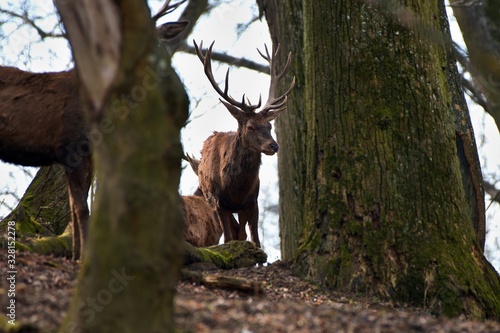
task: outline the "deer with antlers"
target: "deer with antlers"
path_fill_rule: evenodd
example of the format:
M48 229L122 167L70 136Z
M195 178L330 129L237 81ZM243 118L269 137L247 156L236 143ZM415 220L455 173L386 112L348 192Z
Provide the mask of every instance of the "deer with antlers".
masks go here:
M64 166L67 177L73 228L73 260L80 259L86 237L89 212L87 198L92 176L91 149L86 126L80 103L77 78L74 70L55 73L31 73L11 67L0 66L0 161L26 166L44 166L57 163ZM167 40L176 36L186 28L188 21L165 23L157 28L158 38ZM157 14L153 16L154 22L179 6L185 0L172 5L167 1Z
M200 47L194 42L196 52L204 67L204 71L214 89L221 97L221 101L238 123L238 128L236 132L216 132L205 141L201 152L202 157L198 167L199 187L209 204L216 208L221 220L225 243L231 240L246 240L247 236L245 228L248 222L250 230L251 240L260 248L260 242L258 234L258 218L259 172L261 161L261 154L272 155L278 151L279 147L271 134L271 121L286 110L287 98L295 83L295 77L286 92L278 96L276 92L278 84L286 73L291 64L291 53L289 53L287 62L282 72L278 73L274 59L279 51L279 44L271 57L266 45L264 54L258 50L259 54L269 63L271 77L268 100L261 109L257 111L261 106L261 99L255 105L245 102L244 94L240 103L228 95L229 68L226 74L224 91L219 87L214 78L211 65L211 55L213 42L203 55L201 42ZM239 225L233 217L232 213L238 213Z

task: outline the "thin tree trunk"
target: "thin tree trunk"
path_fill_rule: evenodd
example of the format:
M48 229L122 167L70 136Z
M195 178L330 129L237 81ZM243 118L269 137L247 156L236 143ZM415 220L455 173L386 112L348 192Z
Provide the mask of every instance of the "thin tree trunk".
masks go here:
M291 68L288 75L296 77L296 84L287 103L287 111L282 114L275 120L276 133L280 148L278 155L279 209L279 219L281 250L281 257L285 260L293 258L298 247L298 240L303 226L304 204L304 194L303 190L305 184L303 175L305 171L304 148L305 129L304 96L304 70L302 1L297 0L285 1L272 1L258 0L260 9L266 16L274 45L281 45L282 51L278 60L284 66L288 52L292 52L293 56Z

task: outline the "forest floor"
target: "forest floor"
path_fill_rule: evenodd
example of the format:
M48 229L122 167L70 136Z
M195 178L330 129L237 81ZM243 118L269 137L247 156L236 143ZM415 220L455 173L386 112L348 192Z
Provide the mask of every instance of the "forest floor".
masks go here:
M179 282L175 303L175 319L180 332L334 332L384 332L458 332L456 333L500 332L500 323L489 321L471 321L463 318L453 319L442 317L433 317L428 310L402 306L398 307L391 303L382 302L376 299L327 291L293 275L287 265L279 262L267 266L230 270L210 270L202 273L237 277L266 283L259 294L220 288L208 288L203 285L187 282ZM16 293L15 332L55 332L65 316L76 281L78 264L65 259L22 252L16 254ZM0 266L2 273L0 284L0 304L2 315L0 322L0 331L10 326L6 320L9 284L5 276L7 261L7 252L3 248L0 252Z

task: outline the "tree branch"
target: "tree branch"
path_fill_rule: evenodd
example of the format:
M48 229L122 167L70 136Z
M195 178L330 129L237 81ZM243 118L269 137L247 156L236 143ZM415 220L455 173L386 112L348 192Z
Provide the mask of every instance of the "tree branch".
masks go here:
M221 62L226 63L233 66L242 67L253 70L259 72L267 74L269 73L269 66L258 63L244 58L240 58L229 55L225 53L212 52L211 57L214 60ZM186 53L196 55L195 47L185 44L178 50Z
M491 196L491 201L486 210L490 207L493 202L499 203L500 205L500 190L497 189L494 184L491 183L486 180L484 180L484 188L486 193Z
M30 18L27 12L19 13L5 9L0 8L0 13L2 13L18 19L22 20L23 23L28 25L37 31L38 34L42 40L46 38L66 38L66 35L63 33L56 33L53 31L47 31L43 29L35 22L36 18Z

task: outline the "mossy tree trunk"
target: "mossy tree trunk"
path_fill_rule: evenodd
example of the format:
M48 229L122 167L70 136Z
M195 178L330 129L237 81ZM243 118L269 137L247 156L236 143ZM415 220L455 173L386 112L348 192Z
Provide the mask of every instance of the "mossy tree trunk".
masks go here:
M15 221L18 237L59 235L63 233L71 219L69 206L67 178L62 166L58 165L54 165L40 168L33 179L17 206L1 221L2 225L8 221Z
M456 70L447 53L449 34L443 2L410 1L404 10L388 12L366 2L341 0L334 2L303 1L305 85L304 110L289 108L288 112L303 112L305 116L304 155L306 166L303 171L304 185L304 227L295 256L295 267L298 272L337 290L374 294L387 299L429 307L432 312L455 316L463 313L475 317L500 318L500 278L483 256L481 242L474 224L474 216L481 213L482 190L474 143L462 95L456 82ZM297 16L296 12L280 14ZM281 181L296 182L294 178Z
M108 70L106 79L112 78L105 97L103 107L99 108L99 90L87 95L93 106L87 109L87 114L91 114L90 131L102 133L102 141L94 147L94 158L98 187L89 230L89 240L81 267L77 286L68 315L61 331L84 332L173 332L173 298L183 254L182 220L178 190L181 168L180 129L187 118L188 100L182 84L170 65L170 59L158 49L155 31L146 2L136 0L100 1L100 9L85 7L92 4L60 2L58 7L69 35L79 74L91 69L84 67L115 53L105 54L114 46L118 47L119 63L116 75L113 74L113 64L99 63ZM87 28L91 37L79 40L86 42L97 36L101 39L93 45L79 45L75 36L87 35ZM97 25L80 27L78 21L70 18L75 13L82 17L96 17L84 22ZM111 19L107 22L102 21L104 13ZM114 34L122 40L107 39ZM102 23L106 29L96 33ZM92 52L102 56L92 59Z

